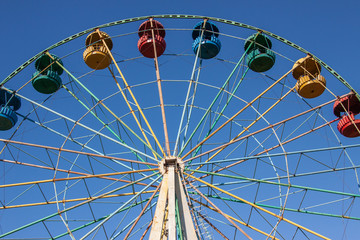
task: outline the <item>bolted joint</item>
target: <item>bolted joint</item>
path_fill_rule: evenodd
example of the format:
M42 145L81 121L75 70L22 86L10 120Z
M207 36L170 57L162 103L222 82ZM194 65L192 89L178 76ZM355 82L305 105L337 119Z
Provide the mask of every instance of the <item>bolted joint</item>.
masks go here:
M159 170L161 174L165 174L167 171L169 166L173 166L174 167L176 171L183 171L184 167L184 163L177 157L173 156L167 156L160 161L159 166Z
M175 157L165 157L165 166L175 165L177 161L177 158Z

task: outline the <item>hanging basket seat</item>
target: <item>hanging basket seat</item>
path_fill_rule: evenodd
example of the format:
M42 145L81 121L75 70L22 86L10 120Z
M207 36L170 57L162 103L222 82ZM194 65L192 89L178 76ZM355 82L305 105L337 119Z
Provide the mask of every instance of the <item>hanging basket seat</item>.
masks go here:
M244 46L244 51L245 49L246 54L250 54L254 49L259 49L261 53L262 52L265 52L266 49L271 49L272 47L272 43L268 37L260 33L255 33L246 39Z
M246 63L251 70L255 72L263 72L267 71L272 68L275 62L275 56L274 52L269 49L262 49L256 48L249 52L246 58Z
M46 94L51 94L55 92L59 89L62 84L62 81L57 72L48 70L50 71L45 71L40 74L40 73L41 72L37 71L33 74L32 86L33 84L34 89L41 93Z
M359 100L354 93L352 93L348 95L335 101L333 108L334 115L338 117L340 117L342 112L351 112L355 115L359 114L360 112L360 102Z
M314 98L319 96L323 93L326 88L326 81L324 77L320 75L319 75L314 79L310 79L312 78L308 75L302 75L304 76L300 76L295 86L295 88L299 95L305 98Z
M246 39L244 46L245 53L247 54L246 63L251 70L255 72L263 72L267 71L271 69L275 63L275 53L271 50L272 44L268 37L260 33L255 33Z
M47 54L43 54L36 60L35 65L36 72L31 76L33 77L32 84L35 90L41 93L50 94L56 92L60 87L62 83L60 76L63 72L63 63L60 58L53 54L50 53L51 57ZM58 63L54 62L57 61Z
M209 38L211 39L201 39L201 36L200 36L196 38L192 45L192 48L195 54L197 54L199 48L199 56L199 57L203 59L209 59L215 57L220 51L221 47L221 43L219 39L215 36L213 35Z
M49 70L50 70L57 73L59 75L61 75L63 72L63 68L59 65L63 65L63 63L60 58L53 54L49 54L53 57L52 58L47 54L43 54L36 60L35 65L35 69L38 71L43 71L44 69ZM54 62L57 61L58 63Z
M301 58L294 64L292 73L294 78L298 81L300 77L304 75L310 75L308 76L312 79L316 78L316 76L320 74L321 70L321 65L316 61L312 58Z
M87 47L84 52L83 55L84 62L91 68L97 70L104 69L108 67L111 63L111 58L110 54L105 46L101 44L95 44Z
M110 37L107 33L100 31L95 31L91 33L86 37L85 43L86 47L90 47L88 46L95 44L101 45L104 45L102 40L104 40L105 43L109 49L110 50L112 50L113 46L113 45L112 41Z
M9 106L3 107L5 106L1 106L0 109L0 130L3 131L11 129L16 123L18 119L16 114Z
M166 43L164 39L164 38L159 35L156 35L154 39L150 36L146 35L143 35L139 40L137 45L140 52L144 57L151 58L155 58L154 47L153 43L154 44L155 42L156 53L157 57L161 56L164 52L166 48Z
M19 97L9 92L4 89L0 89L0 106L7 106L11 107L14 111L17 111L21 106L21 101Z
M354 118L354 114L353 113L349 113L350 116L346 115L343 115L341 119L338 123L337 128L338 130L343 136L351 138L358 137L360 136L360 120Z
M88 35L85 41L85 45L87 46L83 54L83 58L85 63L91 68L97 70L103 69L108 67L111 63L111 58L109 50L110 50L110 52L113 47L113 43L110 37L107 33L100 31L94 31Z
M8 130L12 128L16 123L18 119L16 114L15 111L19 109L21 106L21 101L19 97L3 89L0 89L0 130Z
M145 35L152 36L151 27L151 22L149 19L141 24L138 30L138 34L140 38ZM152 19L152 24L154 31L154 35L158 35L164 38L166 34L164 28L164 27L159 21L153 20Z
M219 30L217 26L214 23L207 21L204 27L204 21L201 21L195 25L193 29L192 36L193 40L197 39L197 38L202 36L205 39L209 39L213 36L218 37L219 35ZM203 30L204 28L204 32Z

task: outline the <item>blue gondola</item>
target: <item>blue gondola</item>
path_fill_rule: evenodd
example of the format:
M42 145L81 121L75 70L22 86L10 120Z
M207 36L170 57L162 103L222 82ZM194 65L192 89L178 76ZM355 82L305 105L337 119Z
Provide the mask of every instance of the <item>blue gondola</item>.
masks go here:
M218 27L214 24L208 21L204 24L204 22L203 21L196 24L193 29L192 36L194 40L193 45L192 43L192 48L195 54L197 54L198 52L200 58L205 59L209 59L215 57L220 51L221 47L221 43L219 39L218 40L219 31Z
M3 89L0 89L0 130L3 130L2 131L11 129L16 123L18 119L15 111L17 111L21 106L21 101L19 97Z

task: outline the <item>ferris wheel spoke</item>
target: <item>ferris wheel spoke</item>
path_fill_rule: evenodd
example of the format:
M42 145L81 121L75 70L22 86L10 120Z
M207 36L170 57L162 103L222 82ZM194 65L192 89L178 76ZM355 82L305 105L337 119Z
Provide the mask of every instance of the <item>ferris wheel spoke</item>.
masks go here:
M206 134L204 138L204 139L207 138L217 123L220 119L220 118L223 114L223 113L229 104L235 93L240 86L240 85L244 79L249 69L250 68L246 68L245 72L243 74L238 83L232 92L229 97L219 114L217 114L217 116L213 123L212 124L210 128ZM201 149L202 145L200 145L195 151L192 155L192 157L196 156L197 154Z
M209 113L223 91L228 84L230 80L233 76L235 72L238 68L243 60L245 56L245 52L239 60L222 86L204 114L195 128L187 140L183 145L181 150L178 155L181 156L181 155L200 126L203 122L206 117ZM197 144L196 148L198 148L203 143L206 141L210 134L210 133L201 141L201 142ZM235 93L238 88L237 86L231 94L231 96ZM240 85L242 81L245 76L239 80L238 86ZM224 107L222 111L223 112L226 108L228 104L228 102ZM189 153L182 157L184 158L191 153ZM213 127L209 131L209 133L211 131ZM246 75L247 71L246 72L244 75ZM231 99L230 97L229 102Z
M185 115L186 109L189 107L188 104L191 89L194 81L197 63L199 59L200 48L198 48L196 52L189 83L187 93L185 98L185 102L183 108L180 123L178 129L173 155L177 154L179 141L180 141L180 134L182 130L183 122ZM194 88L192 98L191 96L192 101L190 105L190 109L188 114L187 115L187 120L185 124L185 127L183 137L183 141L181 147L182 149L185 141L187 132L191 116L192 108L195 98L196 90L198 82L200 76L200 72L202 67L202 61L203 61L200 57L199 66L197 72L196 80L194 84ZM201 40L203 37L205 28L203 27L200 34ZM203 25L204 27L208 19L204 19Z
M287 207L270 205L271 204L264 204L260 202L265 202L269 200L273 200L273 199L282 197L283 196L278 196L270 199L266 199L259 201L254 202L255 205L265 208L269 209L284 210L288 212L298 212L303 214L323 216L330 217L345 219L350 220L360 220L360 215L359 217L342 214L336 214L321 212L319 212L308 210L309 209L326 205L333 204L338 202L342 202L346 203L347 200L352 200L347 209L347 210L351 208L355 203L353 202L354 198L353 196L347 196L349 194L343 193L338 194L341 195L345 195L346 197L335 200L322 203L315 206L311 206L295 208L291 208ZM245 203L241 201L233 198L220 197L215 195L209 194L203 194L206 196L210 198L216 199L220 199L226 201L234 203L244 204ZM307 192L303 190L301 190L297 192L291 192L289 195L297 194ZM199 195L195 192L189 192L192 194ZM203 186L198 186L198 188L204 187L207 185Z
M332 120L334 121L328 122L326 123L314 128L293 138L281 143L281 142L278 144L270 148L264 150L256 154L255 156L263 154L280 147L307 134L309 134L323 127L327 126L336 120ZM215 171L216 173L230 168L235 166L248 160L249 159L244 159L231 164L230 164ZM200 164L200 166L196 168L196 170L201 169L199 168L203 166L203 164ZM199 178L201 179L207 176L208 175L204 175ZM285 157L288 155L284 152L283 156ZM193 174L192 172L191 176ZM207 162L209 162L208 160Z
M95 157L102 156L102 158L108 159L119 164L124 167L131 170L135 170L133 168L129 166L122 163L122 161L128 162L124 159L115 157L110 157L103 154L87 146L87 144L79 143L80 142L73 140L75 139L71 139L69 140L84 148L90 150L91 152L95 152L96 154L94 155L90 153L84 153L80 155L84 155L91 156ZM45 127L42 123L40 126L45 128L50 131L66 139L66 136L48 127ZM54 149L54 151L58 151L60 149L65 151L63 152L71 152L79 155L81 154L75 151L69 150L63 148L59 148L58 150ZM158 165L145 162L141 162L141 164L147 165L150 169L150 166L156 166ZM13 162L16 162L17 164L29 166L36 166L18 162L15 158ZM40 145L38 146L38 145L26 143L25 145L31 146L34 147L41 147ZM140 164L140 162L134 160L130 160L130 163L133 163ZM50 170L55 170L55 165L51 164L52 168L47 168ZM21 144L23 143L19 142L13 141L13 143ZM47 146L48 147L43 149L47 150L51 148ZM8 140L4 143L8 144L10 143ZM37 124L39 124L34 121L32 121L33 123ZM67 171L72 172L71 170L66 170L65 172ZM28 118L27 118L27 120L32 120ZM100 163L104 165L104 163L100 162ZM44 168L40 166L39 166L37 167ZM142 160L140 156L138 157Z
M19 125L16 129L11 135L9 138L9 140L13 139L15 135L18 131L20 128L20 127L28 117L29 116L33 113L35 112L36 114L36 107L33 106L33 110L32 110L25 116L24 116L20 114L17 114L23 118L23 119L19 124ZM4 149L7 147L7 142L1 150L0 149L0 154L3 153ZM43 101L42 102L43 105L50 97L49 97L47 98ZM40 123L40 120L39 121Z
M345 218L351 217L351 219L357 219L350 216L343 215L329 214L325 213L317 212L312 211L312 212L309 211L310 214L312 214L326 216L338 217L345 216ZM288 208L284 208L285 211L294 211L294 209ZM282 208L276 207L278 208L274 207L274 209L282 210L280 209ZM281 154L281 155L285 156L287 153L283 152L285 153ZM300 211L303 213L307 212L306 211L305 209L304 211ZM276 146L278 147L282 144L280 141L280 144ZM344 145L343 149L347 149L346 145L345 147ZM341 199L337 201L344 201L344 199ZM331 202L329 203L323 203L326 204L331 204ZM327 149L323 149L323 151L325 150L329 150ZM314 152L318 152L316 149ZM352 169L355 169L353 165ZM212 175L210 174L212 173L208 174L206 175ZM349 207L351 206L353 205L349 205ZM285 177L289 177L289 174L288 176ZM325 124L326 125L330 123ZM342 149L341 146L340 149ZM265 152L260 152L263 153ZM295 177L295 172L294 175ZM321 125L320 127L322 127ZM293 152L292 154L294 154ZM292 174L291 172L290 174ZM320 163L321 165L321 162ZM330 167L329 168L330 170Z
M220 213L222 215L236 228L247 238L249 239L253 239L243 230L230 218L223 212L213 203L204 195L194 186L189 182L187 183L204 199L216 210L216 212ZM187 175L189 174L183 173Z
M230 215L224 213L227 217L234 221L247 227L269 238L274 239L279 239L275 237L274 237L263 231L249 224L234 217ZM214 208L197 200L192 198L193 201L215 212L219 213L216 208ZM204 196L212 198L215 198L213 197L215 196L211 195L204 194ZM196 194L198 193L193 192Z
M34 181L30 182L23 182L11 184L0 185L0 188L11 187L28 185L32 185L37 184L54 182L61 181L65 181L82 179L93 178L98 178L111 176L118 175L128 174L144 172L159 170L158 168L153 168L155 169L147 169L130 171L122 172L106 173L102 174L88 175L76 177L58 178L43 180Z
M145 163L141 161L132 160L113 156L101 155L93 153L83 152L64 148L54 147L43 145L36 144L24 142L17 141L5 139L0 138L0 142L15 144L28 146L45 149L48 150L60 151L64 152L77 154L79 155L83 155L100 158L118 160L116 161L130 162L138 164L153 166L158 166L158 164L150 163Z
M130 87L127 82L114 57L106 43L104 39L101 39L101 40L114 64L124 83L126 88L129 92L138 109L148 128L157 144L163 155L165 155L164 151L149 123L143 112ZM98 28L96 30L99 34L99 28ZM117 85L119 88L120 90L120 87L121 86ZM140 125L138 126L142 129Z
M97 117L95 113L92 110L100 101L94 105L91 109L86 106L87 105L82 102L81 102L79 98L74 95L65 85L64 88L74 97L79 101L80 101L82 105L89 111L87 112L91 112L93 116L94 116L103 124L103 128L106 128L110 130L115 136L119 141L126 145L124 141L110 128L109 128L108 124L105 123ZM133 133L137 136L123 121L120 120L122 119L118 119L122 124L123 125ZM135 155L143 161L145 162L139 155L138 157L138 153L134 152ZM108 109L105 105L102 106L104 106L110 111L112 110ZM71 141L73 141L73 138L70 138ZM74 123L77 124L77 122ZM41 125L43 125L42 123ZM95 129L94 131L96 131ZM81 145L83 145L82 143Z
M1 235L0 234L0 238L3 237L7 236L14 233L24 229L52 218L56 216L60 216L62 214L79 207L85 204L95 201L95 200L103 198L105 196L115 193L115 192L143 181L152 177L156 175L156 173L150 175L134 181L123 186L119 187L107 192L97 196L95 196L87 200L81 202L68 208L62 209L63 210L58 210L57 212L40 219L30 223L23 226L10 231ZM148 188L150 185L148 184L144 187Z
M140 219L146 211L153 198L155 197L155 195L159 190L161 186L161 183L160 183L151 196L146 204L143 208L143 209L140 213L139 215L134 222L131 227L128 231L124 238L125 239L127 239ZM116 235L113 237L115 238L118 236Z
M133 234L130 235L130 238L134 236L135 234L139 232L145 228L145 230L142 236L139 240L142 240L144 236L145 236L147 232L149 227L151 226L152 221L153 220L149 221L144 224L135 231L134 230Z
M216 147L191 158L184 160L184 164L194 160L195 159L206 155L210 153L226 147L230 145L238 142L265 131L275 127L283 124L287 122L295 119L316 110L321 109L321 108L334 102L336 100L332 100L315 107L307 110L288 118L273 124L271 124L263 128L246 135L238 138L232 141L230 141L222 145Z
M158 88L158 92L159 96L160 104L162 119L164 135L165 140L166 154L163 151L164 156L171 156L170 149L168 133L168 130L164 105L163 91L162 90L161 79L158 60L158 55L155 41L152 41L154 56L154 62L156 75L156 79ZM151 33L152 39L156 39L155 38L154 28L157 26L154 26L153 18L149 18L150 23Z
M262 118L272 109L279 103L289 94L293 91L293 88L292 88L279 99L270 107L263 113L254 120L251 124L246 127L237 135L232 139L231 139L230 143L231 142L235 141L238 138L246 131L258 121ZM223 147L216 152L210 157L204 162L209 162L222 151L227 147ZM197 170L201 168L204 165L200 165L197 169ZM282 145L280 142L279 147L283 146Z
M113 212L109 215L96 226L84 235L81 239L85 239L86 238L100 227L111 218L119 211L128 205L141 194L142 194L142 192L146 190L158 180L163 176L158 176L158 177L154 179L151 183L146 186L139 192L127 201L115 211ZM153 177L156 173L152 175Z
M259 181L268 181L279 180L284 179L290 177L290 179L293 178L297 178L315 175L322 174L327 174L342 171L358 169L360 168L360 165L356 166L347 167L339 168L333 168L325 170L312 172L293 174L289 176L286 175L268 178L259 179ZM230 182L230 181L222 183L213 183L214 186L220 186L235 185L247 183L252 182L250 181L246 181L242 180L240 181L234 181ZM357 195L355 194L336 191L333 192L338 193L341 195L348 196L348 195L353 197L357 197ZM217 172L209 172L209 173L203 176L199 177L201 179L210 175ZM198 188L202 188L207 187L207 185L199 185ZM237 173L237 177L243 177L238 174ZM332 190L328 190L326 191L332 192ZM291 183L289 186L293 186ZM189 170L190 172L193 170Z
M210 187L228 195L245 203L259 210L279 219L279 220L284 221L305 231L310 233L323 239L330 239L326 237L313 231L294 222L276 214L261 207L255 205L255 204L248 201L235 195L224 190L211 184L204 181L191 175L184 172L185 175L194 179Z
M342 150L347 149L356 148L360 147L360 144L352 144L350 145L345 145L333 147L329 147L312 149L301 150L297 151L293 151L282 153L268 153L264 155L259 154L251 156L240 157L229 159L220 160L204 163L195 163L187 164L186 166L188 167L202 165L220 164L225 163L239 161L257 159L271 157L277 157L287 155L297 155L310 153L337 150ZM195 170L188 168L187 169L188 171L201 172L201 170Z
M0 159L0 162L9 163L19 165L32 167L54 171L54 168L44 166L33 164L15 161L3 159ZM59 169L58 167L57 171L60 172L62 172L72 174L86 176L91 176L91 174L79 172L69 170ZM127 183L131 183L131 181L127 180L120 179L108 177L99 177L97 178L109 180L122 182ZM145 185L145 184L140 182L138 183L135 184L146 186Z
M322 128L328 126L333 123L337 121L339 119L334 119L334 120L327 122L319 126L315 127L301 134L283 142L281 142L278 144L266 150L270 151L279 147L282 145L284 145L302 137L313 132ZM264 152L264 151L260 153L261 154L265 153Z
M99 104L105 108L118 122L128 130L147 147L150 149L156 159L159 155L160 156L151 146L147 139L147 143L142 139L119 117L113 112L102 102L106 99L100 100L90 108L77 97L74 93L70 91L71 90L64 85L63 84L63 88L71 94L80 104L86 108L88 112L89 112L107 129L120 141L124 143L126 142L122 139L120 137L109 125L109 123L105 123L104 121L100 119L94 111L95 107L99 105Z
M196 212L199 216L211 226L217 233L221 235L224 239L229 240L229 238L228 238L213 224L202 214L200 212ZM208 205L203 205L206 206ZM210 210L210 207L209 208Z
M129 146L124 143L114 139L102 133L91 128L86 125L76 121L49 108L39 104L36 102L24 96L18 94L18 96L29 102L30 102L37 106L54 114L74 124L76 123L79 126L89 131L102 137L120 145L128 149L133 152L144 156L154 160L155 161L159 161L154 158L142 152L137 149L133 148Z
M57 201L49 201L32 203L13 205L6 205L2 204L3 206L4 207L0 207L0 209L7 209L16 208L29 207L40 206L45 205L62 203L79 202L90 200L93 197L82 197L84 198L64 199ZM133 195L137 194L139 192L128 192L130 193L112 194L100 197L99 199L114 198L118 197L122 197L126 196ZM142 192L145 193L150 193L154 192L154 190L151 190L147 191ZM146 184L144 183L139 182L138 185L146 186ZM121 179L114 179L114 181L121 181ZM126 181L126 183L130 183L130 181ZM151 186L154 187L156 186Z
M135 218L129 222L125 227L109 239L115 239L124 232L132 225L136 223L137 218ZM150 206L145 209L144 213L146 213L151 210L156 206L156 202L154 202L154 203L150 205ZM148 202L152 201L150 200L150 199L146 201ZM127 239L125 236L124 239ZM138 229L138 231L140 230L142 229ZM134 233L136 233L135 231ZM131 237L130 235L129 237Z
M206 134L204 138L205 139L207 138L217 123L233 97L240 86L242 82L246 76L248 72L249 68L247 67L245 71L234 89L231 93L228 99L220 112L217 116L217 117L213 122L210 128ZM245 56L245 52L235 66L230 75L221 89L221 90L224 89L228 82L235 72L235 71L239 66L239 65L243 60ZM200 145L193 154L192 157L196 156L197 154L200 150L202 146L203 145ZM254 43L251 43L247 48L245 51L246 52L249 50ZM259 31L255 37L259 34ZM204 114L206 115L208 112L208 111ZM213 106L210 106L210 110L211 108Z
M147 227L141 236L139 240L143 240L147 233L150 229L152 225L153 221L153 219L151 219L151 220L147 226Z
M4 185L1 185L0 188L7 188L27 185L31 185L21 193L14 197L12 200L8 201L6 205L2 204L3 205L0 209L7 209L23 207L38 206L50 204L60 204L58 203L64 204L70 202L83 201L87 200L92 199L96 196L115 183L119 182L123 182L128 183L129 186L133 186L133 181L129 181L117 178L113 179L106 177L102 177L103 179L112 180L111 184L110 184L101 190L93 194L88 191L89 197L85 197L80 198L70 199L65 198L65 194L68 191L80 184L79 183L80 179L76 178L53 179L36 182ZM34 186L38 187L45 201L46 202L42 202L27 204L23 204L11 205L11 203L19 198L24 194L33 188ZM55 196L51 198L51 196L46 197L43 191L40 186L41 184L45 188L44 184L53 182L53 183L61 181L68 181L71 180L79 180L69 185L68 183L66 189L59 193L55 192ZM123 197L132 195L136 194L133 187L133 193L129 193L115 194L103 196L100 198L108 198L112 197L123 196ZM86 186L86 181L84 180L94 177L101 178L101 176L97 176L85 175L85 178L81 178ZM147 186L147 184L140 182L136 182L137 185ZM62 194L64 194L62 201L57 198ZM105 176L111 176L115 174L113 173L109 174L105 174ZM154 192L152 191L148 191L143 193ZM124 172L125 176L129 174ZM152 188L157 186L151 185ZM34 193L34 190L31 191ZM53 199L56 199L54 202Z
M65 86L64 87L70 94L72 96L84 107L86 108L88 112L89 112L108 129L121 141L124 141L105 123L93 112L93 108L94 108L98 105L100 105L104 107L112 116L124 126L142 142L146 146L151 150L154 155L157 161L157 158L155 154L157 154L148 141L145 134L144 135L147 141L147 143L145 143L143 139L142 139L127 125L112 111L105 105L103 101L98 98L82 83L68 70L60 63L51 56L49 52L47 52L48 56L56 62L58 66L59 66L76 82L88 93L89 93L92 98L96 100L96 104L94 105L90 108L85 104L73 93ZM137 105L139 110L142 114L142 112L141 108ZM144 133L140 125L140 130ZM122 88L119 88L121 92L122 92ZM130 92L131 91L129 87L127 86ZM127 99L125 99L127 103L128 103ZM115 62L116 66L118 65ZM136 99L134 99L136 103ZM136 117L135 115L132 116Z
M246 238L263 239L328 239L323 233L334 239L353 235L359 220L360 182L360 167L356 157L360 145L353 136L358 136L360 127L358 93L332 68L300 46L270 32L235 21L194 15L168 14L139 17L121 20L91 28L69 37L45 49L21 65L2 81L0 89L0 163L3 167L0 207L6 221L1 222L0 238L35 239L116 239L120 238L141 239L157 234L158 238L225 239ZM189 34L194 41L189 49ZM133 28L138 21L143 21L137 29ZM200 20L192 29L191 22ZM133 41L138 36L137 49Z
M140 130L142 133L146 141L146 143L139 137L138 137L134 131L130 128L118 117L115 118L120 122L136 136L141 141L151 150L155 158L157 159L157 157L161 158L161 157L152 147L138 119L135 114L134 110L132 109L131 105L126 96L124 92L120 86L112 70L111 70L109 66L108 69L112 76L127 105Z
M347 196L353 198L360 198L360 195L358 194L349 193L337 191L318 188L316 188L304 186L292 184L275 182L267 180L250 178L240 176L236 176L227 174L222 174L211 172L202 171L196 170L192 170L195 172L226 178L244 180L240 182L237 182L237 184L244 183L255 182L261 184L261 183L266 184L274 185L299 189L306 191L311 191L338 195L343 196Z
M105 219L108 215L101 217L90 221L87 223L70 230L72 233L83 229L92 225L96 223ZM145 199L134 203L132 203L132 205L125 207L117 213L121 213L139 205L140 205L148 201L149 201L149 199ZM61 238L70 234L69 232L64 232L66 233L63 233L53 237L52 239L57 239ZM110 197L117 197L117 195L111 196L110 194ZM120 193L119 196L121 196Z
M183 156L182 159L184 159L201 145L209 139L215 134L219 131L236 117L240 114L250 106L261 97L266 93L273 87L278 83L284 79L287 75L291 73L293 68L286 73L276 81L272 84L265 90L256 97L251 101L247 103L245 107L244 107L219 127L215 130L199 143Z
M186 139L187 132L190 121L192 111L193 107L193 104L195 100L196 91L200 74L200 73L202 66L202 59L200 59L199 65L196 71L196 69L198 58L198 52L197 54L193 65L193 69L191 75L185 100L179 125L177 134L176 139L173 155L177 154L178 149L179 147L180 135L182 131L184 132L181 147L182 148L184 144L184 140ZM185 117L185 113L188 108L190 108L189 112L188 112L186 120L185 126L183 129L183 124ZM192 95L190 98L190 93L193 87L193 91ZM196 72L197 72L195 83L194 81L195 73ZM191 99L190 107L188 103L190 99ZM193 81L195 85L192 87L193 83Z
M123 159L115 157L108 157L102 153L98 151L87 146L87 143L81 143L72 138L67 138L69 137L52 129L48 127L43 124L38 123L34 121L29 118L25 118L25 119L30 121L62 137L69 140L74 143L78 145L83 149L85 149L84 148L96 153L96 154L92 156L101 156L119 164L124 167L133 170L132 168L127 165L123 164L122 161L129 162L125 159ZM135 152L135 154L141 161L142 159L141 164L146 164L150 169L150 166L158 166L155 164L150 164L145 161ZM66 152L70 152L75 153L79 155L86 155L88 154L81 154L78 152L64 149L65 148L58 148L58 149L54 151L60 151L64 150ZM134 160L130 160L130 163L133 163L140 164L140 162ZM41 147L36 145L28 143L24 145L26 145L34 147L34 146ZM56 167L52 164L53 167L52 170L56 169ZM21 142L15 142L14 140L14 143L21 144ZM8 141L4 143L8 144L10 142ZM91 141L92 137L88 140ZM93 154L89 154L88 156L90 156ZM101 164L103 164L104 165L105 164L101 162ZM69 161L71 160L67 160L65 161ZM92 136L95 137L96 135ZM48 149L50 148L49 146Z

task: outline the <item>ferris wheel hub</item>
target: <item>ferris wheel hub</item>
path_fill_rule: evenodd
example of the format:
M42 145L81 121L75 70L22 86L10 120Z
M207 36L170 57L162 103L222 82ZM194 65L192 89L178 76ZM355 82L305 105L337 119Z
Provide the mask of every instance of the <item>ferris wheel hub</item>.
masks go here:
M165 174L167 171L169 166L174 166L176 171L180 171L183 172L184 168L184 164L182 160L178 157L174 156L167 156L160 161L159 166L159 170L161 174Z

